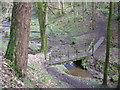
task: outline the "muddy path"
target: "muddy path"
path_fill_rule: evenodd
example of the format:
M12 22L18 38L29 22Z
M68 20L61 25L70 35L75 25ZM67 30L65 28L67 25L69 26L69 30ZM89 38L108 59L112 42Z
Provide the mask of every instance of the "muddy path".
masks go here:
M102 53L105 51L106 45L105 47L106 43L106 35L107 25L103 17L99 17L101 16L99 12L95 17L96 17L96 22L95 26L96 34L96 38L98 39L103 36L104 38L105 36L105 40L100 47L96 52L94 56L97 57L99 57L101 54Z
M67 75L67 74L59 72L57 69L58 68L47 68L48 73L50 74L57 79L63 82L68 84L70 88L96 88L96 87L87 83L86 83L79 79L75 78L72 77Z

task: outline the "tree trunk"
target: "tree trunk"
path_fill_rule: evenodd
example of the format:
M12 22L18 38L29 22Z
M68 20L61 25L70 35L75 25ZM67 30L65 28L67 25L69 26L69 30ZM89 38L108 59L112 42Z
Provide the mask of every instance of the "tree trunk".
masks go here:
M96 29L95 28L95 2L92 2L92 30Z
M84 20L84 2L82 2L82 8L83 18L83 22Z
M17 23L16 18L17 20L16 13L17 15L16 10L17 6L16 3L12 3L15 5L13 5L12 14L11 22L10 33L10 39L8 43L7 50L6 51L5 58L11 60L12 61L16 59L12 57L16 55L14 55L15 53L15 49L16 35L15 37L16 33L16 28L17 30L16 23Z
M60 3L61 5L60 0L58 0L58 14L61 15L61 9L60 11L61 7Z
M104 74L103 81L103 85L107 86L107 79L108 73L109 61L110 47L110 33L111 29L110 31L111 26L112 16L112 11L113 5L112 4L114 3L110 2L109 11L108 23L107 30L107 35L106 39L107 37L106 50L106 56L104 68Z
M64 12L64 0L63 0L59 3L61 3L61 13L63 16Z
M120 90L120 65L118 69L119 76L117 77L119 77L118 82L118 89ZM120 63L119 62L119 64L120 64Z
M120 59L118 62L118 71L119 75L118 84L118 89L120 90ZM120 37L120 19L118 19L118 37ZM120 2L118 2L118 18L120 18ZM120 41L120 38L118 38L118 41ZM118 46L120 46L120 43L118 43ZM120 52L119 54L119 59L120 57Z
M43 2L37 2L38 12L38 17L40 29L41 35L41 50L39 51L43 52L44 52L44 51L46 47L44 46L46 46L45 43L45 39L46 35L45 37L46 33L46 13L47 3L45 2L41 3Z
M14 2L13 7L12 19L11 26L10 39L6 53L5 57L8 59L11 59L15 65L15 68L14 68L21 78L22 75L23 77L27 66L28 58L28 38L30 30L30 24L31 8L32 3L31 5L31 3L23 2Z
M73 10L73 2L70 2L70 5Z

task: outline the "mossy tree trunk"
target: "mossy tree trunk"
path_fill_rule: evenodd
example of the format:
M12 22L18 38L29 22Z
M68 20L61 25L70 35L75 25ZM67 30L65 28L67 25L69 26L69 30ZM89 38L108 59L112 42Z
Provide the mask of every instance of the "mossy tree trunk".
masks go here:
M120 2L118 2L118 37L120 37L120 18L119 20L120 16ZM119 73L118 80L118 86L117 84L118 90L120 90L120 60L118 59L119 60L118 63L118 75ZM120 58L120 54L119 52L118 58ZM120 38L118 38L118 43L119 41L120 41ZM117 44L119 45L117 46L120 46L120 43Z
M11 26L10 39L7 49L6 53L5 58L12 60L12 63L15 65L14 68L19 76L19 77L23 77L25 74L24 70L25 71L26 70L28 59L28 40L30 28L30 21L31 9L31 5L33 4L26 2L14 2L13 4L12 19Z
M113 4L114 3L110 2L109 9L109 15L108 20L107 31L107 35L106 39L107 37L106 48L106 56L104 68L104 74L103 81L103 85L107 86L107 82L108 72L109 62L110 48L110 33L111 29L110 31L112 18L112 12Z
M120 90L120 63L119 63L118 74L119 72L118 84L118 89Z
M46 45L45 44L46 40L45 42L46 38L45 40L46 34L46 14L47 2L37 2L38 14L38 19L40 28L41 40L41 48L40 52L44 52L46 47L45 48Z
M15 5L13 5L12 14L11 22L10 33L10 39L8 43L7 50L6 51L5 58L11 60L12 62L15 58L14 59L15 55L14 56L15 53L15 49L16 35L15 37L16 33L16 28L17 30L16 23L17 23L16 18L17 20L16 13L17 15L16 10L17 6L16 3L12 3Z

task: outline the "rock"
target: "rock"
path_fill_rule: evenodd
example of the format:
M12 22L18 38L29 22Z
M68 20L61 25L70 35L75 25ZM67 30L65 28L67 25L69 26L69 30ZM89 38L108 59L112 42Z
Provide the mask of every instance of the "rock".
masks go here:
M5 38L9 38L10 36L10 31L6 31L5 34Z
M114 75L111 77L111 81L116 82L118 81L118 75Z

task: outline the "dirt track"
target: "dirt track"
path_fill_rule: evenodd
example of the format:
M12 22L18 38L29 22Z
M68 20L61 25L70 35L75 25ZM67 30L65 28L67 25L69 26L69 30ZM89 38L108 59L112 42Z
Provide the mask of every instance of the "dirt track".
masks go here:
M68 84L70 87L71 88L95 88L95 86L89 84L82 81L82 80L75 78L72 77L67 75L68 74L60 73L61 72L57 71L57 68L55 68L51 67L53 68L48 68L47 70L49 74L50 74L57 79L63 82Z

